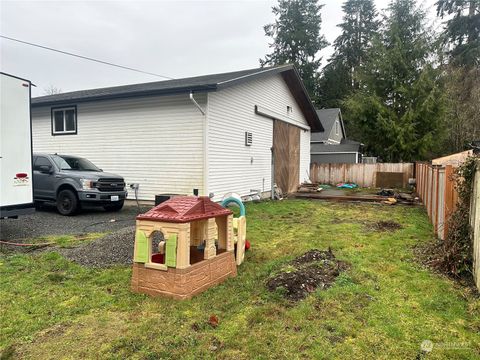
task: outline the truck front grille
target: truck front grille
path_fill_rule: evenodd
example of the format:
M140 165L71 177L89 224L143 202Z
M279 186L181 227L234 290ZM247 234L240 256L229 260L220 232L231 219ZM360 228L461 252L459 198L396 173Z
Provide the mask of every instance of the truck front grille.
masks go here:
M123 191L125 187L125 183L123 179L119 178L101 178L96 182L95 187L100 191L108 192L113 191Z

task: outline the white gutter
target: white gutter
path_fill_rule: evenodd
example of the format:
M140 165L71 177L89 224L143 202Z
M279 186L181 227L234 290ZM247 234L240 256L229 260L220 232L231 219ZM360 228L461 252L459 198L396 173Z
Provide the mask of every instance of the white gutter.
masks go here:
M197 107L202 114L203 115L205 115L205 111L202 108L194 98L193 96L193 92L191 91L189 95L190 100L191 100L196 107Z
M293 65L289 64L285 64L287 65L273 67L268 69L259 71L245 75L235 78L224 81L218 83L218 85L222 85L226 83L238 80L249 77L258 75L259 74L270 72L276 70L287 67L291 67Z

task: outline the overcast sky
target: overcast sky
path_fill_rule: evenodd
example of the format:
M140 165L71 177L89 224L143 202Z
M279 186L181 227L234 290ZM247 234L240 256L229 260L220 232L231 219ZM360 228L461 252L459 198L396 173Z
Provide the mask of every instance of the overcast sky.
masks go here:
M39 44L175 78L238 70L258 67L260 58L269 52L268 38L264 36L263 25L275 20L270 9L277 1L48 1L0 1L0 34ZM34 96L44 95L45 88L53 86L65 92L75 90L162 80L154 77L95 63L0 39L0 64L1 71L29 79L38 86L33 91ZM341 0L323 0L324 7L322 11L322 32L330 43L339 35L339 29L335 26L342 20ZM425 5L430 19L434 19L434 0L426 0ZM376 0L378 10L384 9L390 0ZM332 54L330 46L319 54L326 60Z

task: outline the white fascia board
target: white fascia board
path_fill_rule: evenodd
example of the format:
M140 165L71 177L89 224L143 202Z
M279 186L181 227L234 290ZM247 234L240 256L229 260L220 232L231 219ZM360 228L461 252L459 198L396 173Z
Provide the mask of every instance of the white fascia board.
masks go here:
M255 113L261 116L267 117L267 118L280 120L294 125L305 130L309 131L310 127L296 120L286 116L278 113L274 111L261 106L255 105Z
M253 73L245 75L235 78L220 82L216 85L221 85L234 81L241 80L239 79L255 76L263 73L267 73L276 70L286 67L291 67L291 65L286 65L282 66L274 67L267 69L263 70Z

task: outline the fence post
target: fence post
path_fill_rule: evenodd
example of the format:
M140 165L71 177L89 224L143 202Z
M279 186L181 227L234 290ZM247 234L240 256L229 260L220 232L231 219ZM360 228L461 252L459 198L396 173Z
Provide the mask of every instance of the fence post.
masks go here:
M422 198L421 193L421 173L422 169L421 164L417 164L418 168L417 175L417 183L416 185L417 189L417 193L420 199Z
M424 195L422 200L424 205L428 208L426 201L427 197L427 187L428 171L428 167L425 163L424 165L424 169L423 184L423 193ZM428 210L427 211L428 213Z
M454 186L452 177L453 171L452 165L446 165L445 168L445 205L444 212L445 216L444 233L444 238L446 238L448 234L449 220L454 208Z
M434 222L435 226L435 234L438 235L438 228L439 212L438 210L440 206L439 201L439 191L440 187L439 178L439 174L440 172L438 166L436 169L436 189L435 194L436 198L435 203L435 218Z
M431 169L432 173L430 184L430 190L431 188L430 194L430 198L428 199L430 202L430 220L434 221L433 220L432 218L433 216L433 201L434 193L435 189L433 187L433 183L434 183L433 179L435 178L435 170L432 165Z

